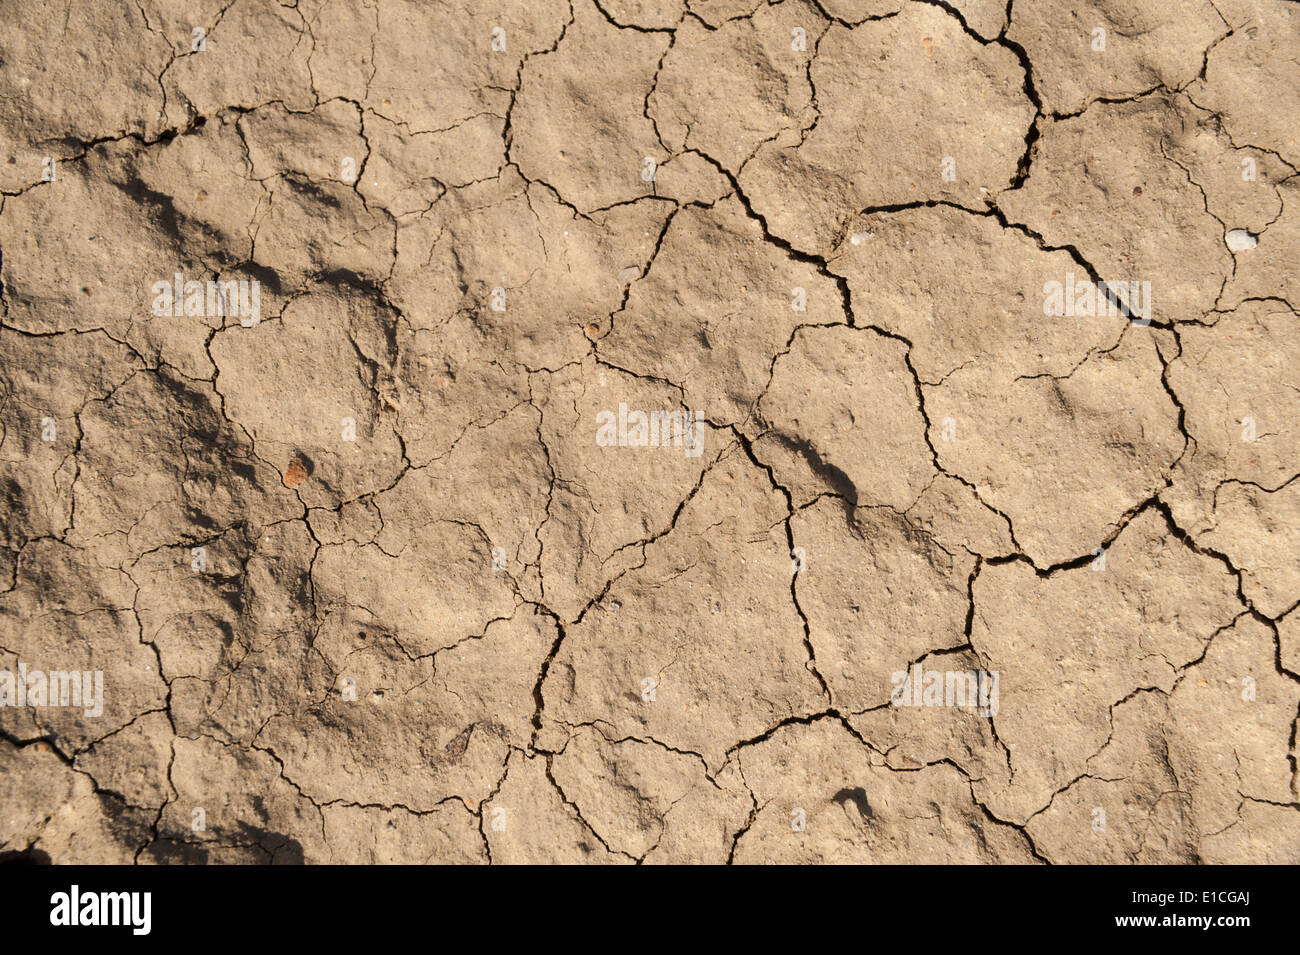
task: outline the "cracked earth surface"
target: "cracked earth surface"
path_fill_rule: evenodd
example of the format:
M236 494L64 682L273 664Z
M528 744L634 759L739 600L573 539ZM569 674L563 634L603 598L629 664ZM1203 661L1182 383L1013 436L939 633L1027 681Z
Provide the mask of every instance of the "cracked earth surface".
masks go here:
M58 862L836 862L1300 862L1300 390L1295 261L1300 247L1300 5L1280 0L449 0L211 0L51 6L40 0L0 0L0 488L0 845L0 855ZM103 709L15 704L18 668L103 672ZM996 706L895 704L914 673L997 675ZM687 441L637 444L638 412L679 413ZM258 292L255 314L191 297L186 282ZM1054 281L1075 306L1048 313ZM601 422L618 415L620 440L601 440ZM1074 303L1074 283L1109 289Z

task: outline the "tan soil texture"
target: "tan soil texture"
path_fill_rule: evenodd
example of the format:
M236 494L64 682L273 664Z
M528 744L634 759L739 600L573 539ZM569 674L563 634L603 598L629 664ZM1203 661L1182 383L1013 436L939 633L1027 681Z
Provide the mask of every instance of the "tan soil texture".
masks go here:
M0 545L0 858L104 863L1300 862L1300 324L1300 4L1270 0L235 0L0 1Z

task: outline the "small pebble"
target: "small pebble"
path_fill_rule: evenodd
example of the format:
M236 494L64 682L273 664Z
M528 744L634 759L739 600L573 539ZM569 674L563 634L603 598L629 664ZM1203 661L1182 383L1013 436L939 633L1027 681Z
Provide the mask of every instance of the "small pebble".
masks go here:
M1245 230L1235 229L1227 232L1225 239L1228 248L1234 252L1250 250L1256 248L1258 244L1258 237Z

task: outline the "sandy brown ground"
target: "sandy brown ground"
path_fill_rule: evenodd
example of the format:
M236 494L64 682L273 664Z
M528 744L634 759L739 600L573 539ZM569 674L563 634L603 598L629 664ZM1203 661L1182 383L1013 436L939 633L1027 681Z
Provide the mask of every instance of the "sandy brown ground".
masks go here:
M297 0L0 1L0 237L4 309L0 364L0 854L56 862L1300 862L1297 717L1300 701L1300 288L1300 5L1279 0ZM31 690L32 670L103 673L102 713Z

